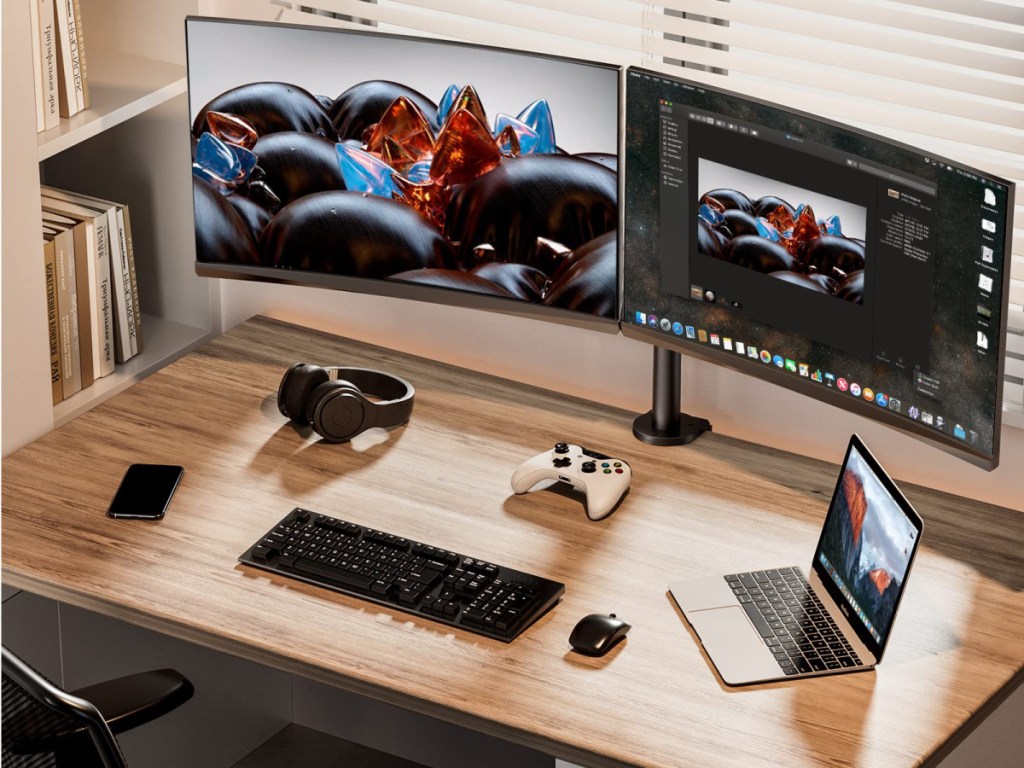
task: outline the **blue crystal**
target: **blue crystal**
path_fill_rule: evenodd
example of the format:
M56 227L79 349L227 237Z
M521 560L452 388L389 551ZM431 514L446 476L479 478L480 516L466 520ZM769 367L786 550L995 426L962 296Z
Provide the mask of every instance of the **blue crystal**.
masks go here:
M229 145L219 139L211 133L206 132L201 135L196 150L195 163L207 171L213 176L225 182L231 182L237 179L241 166L240 161Z
M385 163L376 157L360 149L340 143L335 145L339 164L347 190L366 193L388 198L394 197L395 187L392 178L392 169Z
M208 184L215 190L223 195L229 194L234 187L199 164L194 162L192 165L192 172L194 176L202 180Z
M452 84L447 89L440 100L437 112L437 126L442 126L446 119L461 90L458 85Z
M796 209L793 216L794 222L798 219L803 211L807 204L801 203Z
M425 160L413 164L408 170L405 175L408 181L415 183L422 183L429 180L429 172L431 164L431 160Z
M841 222L838 215L834 215L825 220L826 233L829 235L842 236Z
M256 165L257 161L257 156L251 151L243 147L236 145L228 145L232 152L234 153L239 164L239 170L235 180L239 182L246 180Z
M534 153L556 153L555 129L549 105L545 99L538 99L523 110L516 118L538 134L539 140Z
M766 219L759 216L756 220L757 229L759 235L773 242L779 242L780 238L779 234L775 227L768 223Z
M722 221L724 217L717 211L706 204L701 204L699 211L699 217L703 219L709 226L714 226Z
M496 119L494 133L495 137L499 136L504 128L511 126L519 141L519 155L533 154L540 152L541 136L532 128L520 120L504 114L499 114Z

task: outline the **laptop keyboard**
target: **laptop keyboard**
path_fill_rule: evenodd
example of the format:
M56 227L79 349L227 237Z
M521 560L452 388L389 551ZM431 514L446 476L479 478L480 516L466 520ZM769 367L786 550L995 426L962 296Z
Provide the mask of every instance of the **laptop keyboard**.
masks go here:
M727 575L725 579L786 676L862 666L861 662L798 568L788 567L779 569Z

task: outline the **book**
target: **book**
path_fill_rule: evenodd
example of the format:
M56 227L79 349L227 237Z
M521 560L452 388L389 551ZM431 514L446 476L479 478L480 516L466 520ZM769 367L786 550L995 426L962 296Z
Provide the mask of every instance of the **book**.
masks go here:
M71 16L74 21L74 49L77 53L77 60L73 59L73 69L78 68L75 83L82 109L89 109L91 103L87 68L85 38L85 33L82 18L81 4L80 0L71 0L73 7Z
M127 362L135 353L132 344L134 333L134 315L132 311L130 273L127 262L127 246L124 225L123 207L116 210L116 229L111 231L112 245L111 257L115 324L115 358L118 363ZM116 248L113 239L116 230Z
M80 348L78 330L77 305L77 288L74 271L74 242L71 228L63 222L57 222L61 228L53 238L55 253L58 316L61 351L61 379L63 398L66 399L81 390ZM45 221L48 214L44 214Z
M43 251L44 257L45 283L48 318L48 326L52 396L54 406L63 399L63 390L61 372L61 348L59 330L59 316L57 304L57 295L55 245L51 236L44 233Z
M41 191L54 210L62 210L71 215L93 218L95 247L95 268L89 273L93 280L93 293L96 313L93 352L94 371L96 379L114 372L115 364L114 345L113 288L111 281L111 227L116 233L116 204L86 195L44 186Z
M125 234L125 239L127 250L127 264L129 269L132 307L134 321L133 348L136 354L142 352L143 348L142 321L138 290L138 282L136 272L134 252L130 221L129 207L125 204L123 211Z
M38 0L29 0L30 22L32 37L31 41L32 47L32 62L35 91L36 123L37 133L46 130L43 95L42 51L41 38L41 32Z
M58 71L59 59L56 48L57 38L55 19L55 7L52 0L30 0L39 24L38 37L40 65L40 79L37 83L37 90L44 120L43 130L49 130L59 125ZM32 47L35 51L35 40Z
M61 117L69 118L82 110L74 83L73 56L71 45L71 20L69 16L67 0L53 0L56 7L56 46L58 62L57 72L58 102L59 113Z

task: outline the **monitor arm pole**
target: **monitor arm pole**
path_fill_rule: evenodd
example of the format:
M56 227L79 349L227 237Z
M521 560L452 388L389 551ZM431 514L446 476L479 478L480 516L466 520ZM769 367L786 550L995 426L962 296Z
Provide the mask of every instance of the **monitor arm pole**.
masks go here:
M648 444L663 446L686 444L693 441L705 431L712 431L709 420L680 413L681 358L679 353L654 345L652 410L637 417L633 424L633 433L636 438Z

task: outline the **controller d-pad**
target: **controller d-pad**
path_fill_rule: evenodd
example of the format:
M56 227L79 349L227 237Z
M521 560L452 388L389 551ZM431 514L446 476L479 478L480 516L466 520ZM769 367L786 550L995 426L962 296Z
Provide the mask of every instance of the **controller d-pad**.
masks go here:
M571 465L572 462L570 458L566 457L562 457L553 459L553 465L557 468L563 468Z
M569 452L569 447L567 443L563 442L558 442L554 448L554 452L558 454L565 454Z
M582 464L581 468L584 473L592 473L596 471L596 466L595 462L591 461L587 461Z

